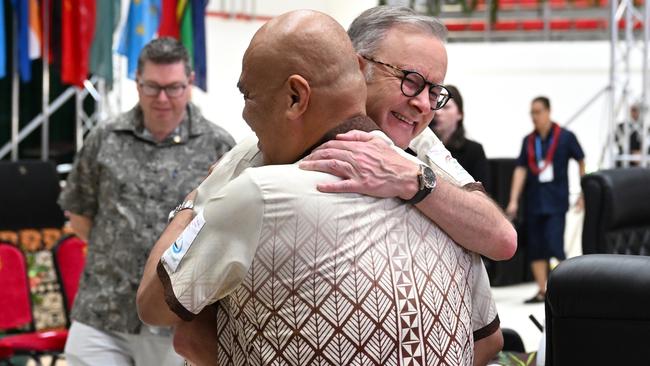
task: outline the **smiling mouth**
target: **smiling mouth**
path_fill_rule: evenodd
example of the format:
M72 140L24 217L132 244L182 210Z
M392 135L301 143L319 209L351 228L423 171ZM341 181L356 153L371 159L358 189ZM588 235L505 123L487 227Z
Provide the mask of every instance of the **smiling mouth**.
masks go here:
M394 117L402 122L412 126L416 125L416 122L407 119L407 118L396 112L391 112Z

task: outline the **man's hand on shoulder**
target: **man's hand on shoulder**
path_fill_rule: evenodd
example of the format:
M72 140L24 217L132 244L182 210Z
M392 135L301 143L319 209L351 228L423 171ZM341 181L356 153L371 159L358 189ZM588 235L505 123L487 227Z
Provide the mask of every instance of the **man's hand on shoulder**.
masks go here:
M398 153L391 145L381 138L363 131L351 131L344 134L337 135L337 139L329 141L317 148L299 164L300 168L307 170L319 171L332 174L343 179L337 182L320 184L316 187L323 192L354 192L376 197L397 197L408 199L417 191L417 179L418 165Z

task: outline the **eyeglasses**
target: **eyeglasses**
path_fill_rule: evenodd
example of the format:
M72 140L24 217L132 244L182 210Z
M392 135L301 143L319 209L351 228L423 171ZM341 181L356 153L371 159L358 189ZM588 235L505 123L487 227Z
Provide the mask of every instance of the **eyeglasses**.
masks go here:
M362 55L363 58L374 63L386 66L402 73L403 75L401 79L401 91L404 96L409 97L414 97L418 95L429 85L429 94L431 110L437 110L443 108L451 97L451 94L445 86L431 82L425 79L425 77L416 71L404 70L390 64L379 61L367 56Z
M144 95L152 97L158 96L162 89L164 90L167 97L172 98L180 97L183 93L188 85L189 84L174 84L162 86L154 83L144 82L140 82L138 83Z

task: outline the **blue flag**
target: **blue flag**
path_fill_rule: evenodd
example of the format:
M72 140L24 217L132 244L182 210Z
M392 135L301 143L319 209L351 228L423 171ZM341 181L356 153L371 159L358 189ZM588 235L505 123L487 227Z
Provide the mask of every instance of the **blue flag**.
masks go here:
M4 1L0 3L0 78L4 78L6 74L6 51L5 32L5 28L4 5Z
M128 70L127 74L129 78L134 79L137 67L137 60L142 49L154 36L158 29L160 21L161 7L160 0L132 0L130 5L126 23L119 43L118 53L127 57L128 61Z
M191 4L193 25L193 40L194 52L193 57L195 77L194 85L207 92L207 69L206 48L205 25L205 11L208 1L209 0L192 0Z
M29 4L28 0L11 0L17 14L18 34L15 38L17 42L18 54L18 65L21 81L26 82L31 81L31 62L29 52Z

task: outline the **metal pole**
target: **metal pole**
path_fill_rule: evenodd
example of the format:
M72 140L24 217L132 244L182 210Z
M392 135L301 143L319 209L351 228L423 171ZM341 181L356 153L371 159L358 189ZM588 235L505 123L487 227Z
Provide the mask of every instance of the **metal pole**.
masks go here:
M12 55L13 59L12 66L12 104L11 127L11 161L18 161L18 148L19 140L18 142L19 124L19 99L20 87L19 83L18 56L18 49L17 45L18 41L18 26L17 19L18 15L17 10L14 6L13 10L12 23L13 28Z
M642 124L642 130L639 134L641 141L641 166L649 167L649 151L648 153L650 134L650 114L648 110L650 103L648 91L650 87L650 82L648 79L648 64L650 35L650 5L645 1L644 6L645 13L644 20L644 42L643 47L642 90L642 104L640 110L640 116Z
M41 113L33 119L17 133L16 145L21 142L30 134L39 127L42 122L43 114ZM52 114L56 111L69 99L75 94L75 87L69 87L66 91L57 97L48 108L47 113ZM0 159L1 159L12 151L12 142L7 142L0 150ZM85 88L83 94L84 97L89 93ZM96 76L92 76L91 81L96 79Z
M50 91L49 55L49 0L42 0L42 36L43 41L42 56L42 111L43 115L41 157L42 161L47 161L49 157L49 114L47 111L49 103Z
M609 82L610 86L609 105L610 109L609 118L609 133L607 137L607 146L609 147L610 163L612 167L615 162L614 139L614 135L616 132L615 128L616 111L615 113L616 95L616 84L615 75L616 51L618 35L616 23L617 0L610 0L610 80Z
M75 88L76 90L75 106L76 110L75 125L76 136L75 140L75 144L77 151L80 151L83 145L83 123L82 119L83 107L83 103L84 95L82 94L83 88Z
M625 48L623 56L624 60L623 67L623 72L625 76L621 98L621 104L623 108L623 115L625 116L623 122L623 140L621 141L623 149L623 158L622 165L626 168L630 166L630 138L632 126L631 127L632 120L630 112L630 60L632 57L632 49L634 46L634 36L632 33L632 15L634 8L630 0L624 0L620 2L624 10L623 19L625 19ZM618 18L614 25L618 30Z

